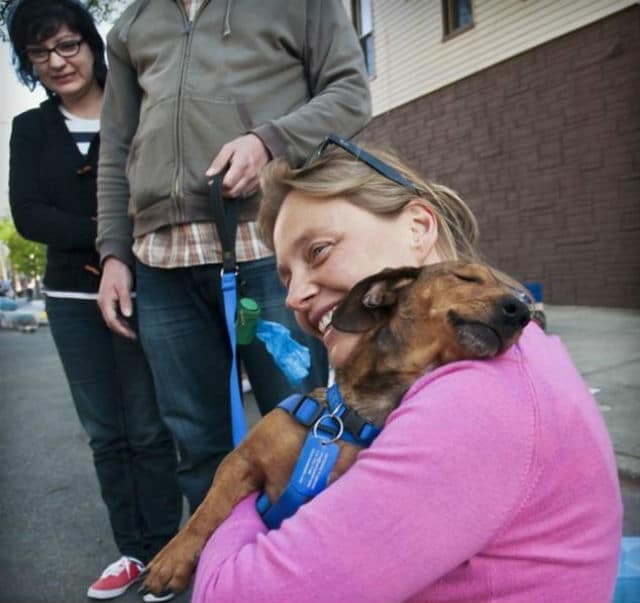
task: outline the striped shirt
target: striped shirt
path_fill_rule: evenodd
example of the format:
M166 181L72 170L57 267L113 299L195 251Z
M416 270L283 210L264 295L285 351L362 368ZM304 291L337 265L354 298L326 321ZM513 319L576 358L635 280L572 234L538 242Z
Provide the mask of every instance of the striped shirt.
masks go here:
M91 142L100 129L100 119L85 119L74 115L61 105L59 105L59 109L64 117L65 124L71 134L73 139L82 155L87 156ZM90 293L74 291L66 291L45 289L43 292L46 296L65 299L86 300L97 300L97 293Z
M139 261L148 266L160 268L172 268L185 267L222 262L222 251L216 228L215 222L195 222L164 227L135 239L132 251ZM257 224L253 222L243 222L238 225L236 244L236 261L241 262L255 260L270 256L272 252L259 241L257 234ZM189 20L193 21L203 0L183 0Z
M91 142L100 128L100 119L87 119L76 116L70 113L67 109L60 105L60 110L65 119L65 123L75 142L79 150L83 155L87 155Z

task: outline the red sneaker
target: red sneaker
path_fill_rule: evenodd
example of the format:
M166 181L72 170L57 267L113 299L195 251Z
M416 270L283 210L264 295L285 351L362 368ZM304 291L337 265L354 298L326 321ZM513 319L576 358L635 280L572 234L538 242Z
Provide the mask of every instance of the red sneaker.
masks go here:
M89 598L100 599L109 599L114 598L122 594L134 583L138 580L144 568L144 564L135 558L123 556L118 560L107 567L103 572L99 579L92 584L88 590L87 595Z

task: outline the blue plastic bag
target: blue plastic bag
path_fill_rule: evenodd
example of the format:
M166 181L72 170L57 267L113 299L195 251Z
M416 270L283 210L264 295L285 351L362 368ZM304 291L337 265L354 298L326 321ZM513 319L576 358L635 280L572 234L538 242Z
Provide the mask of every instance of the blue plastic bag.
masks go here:
M637 603L640 599L640 537L623 537L621 543L621 548L616 586L613 603Z
M255 335L259 340L263 342L279 368L283 372L289 383L295 386L300 384L309 373L310 361L310 353L308 348L295 341L291 336L289 329L279 323L259 319Z

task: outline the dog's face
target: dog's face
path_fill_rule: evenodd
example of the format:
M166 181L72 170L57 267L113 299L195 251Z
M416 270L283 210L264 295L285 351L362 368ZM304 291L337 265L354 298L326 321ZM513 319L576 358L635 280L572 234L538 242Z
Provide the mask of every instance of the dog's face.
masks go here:
M516 291L487 266L473 262L445 262L419 268L411 267L385 270L361 281L353 288L334 313L332 322L334 327L342 331L362 333L362 338L357 345L347 364L371 364L376 373L387 372L414 373L418 376L427 370L455 360L489 358L500 354L516 342L530 318L529 308L522 300L522 294Z

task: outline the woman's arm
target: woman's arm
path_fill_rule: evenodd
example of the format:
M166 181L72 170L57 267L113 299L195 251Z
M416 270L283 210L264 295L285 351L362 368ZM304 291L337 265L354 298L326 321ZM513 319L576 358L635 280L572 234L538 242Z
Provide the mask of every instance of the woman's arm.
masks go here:
M17 231L25 238L61 249L80 249L93 248L96 235L96 221L90 217L63 210L53 205L43 192L38 176L41 170L38 160L42 144L39 127L40 116L35 112L29 112L14 119L10 141L10 172L9 195L12 214Z
M356 464L333 485L283 523L280 529L266 532L253 506L255 496L245 500L211 538L200 558L193 597L193 603L217 602L348 601L352 603L405 601L482 550L495 536L522 499L532 455L534 414L531 403L513 383L517 377L506 378L489 363L458 363L439 370L439 378L426 377L390 417L381 435L368 450L362 452ZM521 397L518 406L510 403L516 395Z

